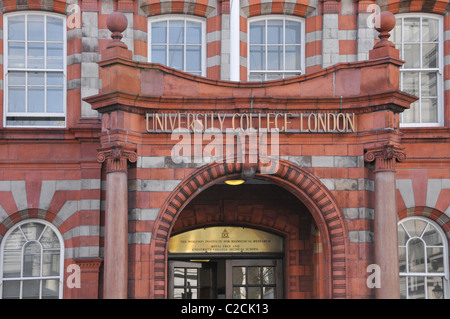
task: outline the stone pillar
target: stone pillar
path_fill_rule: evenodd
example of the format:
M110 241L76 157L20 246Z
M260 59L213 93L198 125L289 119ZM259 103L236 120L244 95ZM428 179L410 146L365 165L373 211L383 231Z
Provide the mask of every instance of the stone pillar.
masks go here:
M97 158L99 162L106 162L106 173L107 171L106 183L105 231L104 246L104 272L103 295L104 299L127 299L128 250L128 199L127 170L127 161L136 162L137 158L135 151L119 146L113 146L113 147L99 150Z
M396 161L400 161L405 158L405 154L398 145L390 142L386 142L381 144L371 146L366 148L365 161L370 162L375 161L374 179L375 179L375 200L374 227L375 249L375 262L380 268L380 286L376 288L376 298L381 299L400 299L399 267L397 219L396 192L396 184L395 180L396 166Z

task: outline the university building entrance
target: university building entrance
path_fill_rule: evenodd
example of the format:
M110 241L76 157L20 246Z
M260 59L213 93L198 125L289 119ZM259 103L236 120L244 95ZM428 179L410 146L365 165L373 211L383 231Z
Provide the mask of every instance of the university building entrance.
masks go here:
M197 229L173 236L169 242L169 298L180 299L270 299L283 298L283 238L267 232L249 228L220 226Z

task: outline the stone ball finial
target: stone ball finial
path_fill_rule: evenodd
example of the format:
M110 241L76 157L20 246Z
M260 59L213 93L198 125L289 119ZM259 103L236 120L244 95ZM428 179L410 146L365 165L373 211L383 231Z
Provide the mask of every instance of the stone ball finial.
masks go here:
M380 21L378 27L376 24L375 28L378 32L382 33L383 32L390 32L394 28L396 23L396 19L394 15L389 11L384 11L380 13L380 18L379 16Z
M108 45L108 48L118 46L122 47L127 48L127 47L121 40L123 36L122 33L126 30L128 23L126 16L123 13L119 12L112 12L107 18L107 22L106 20L107 27L112 33L111 38L112 36L113 41Z
M379 33L378 38L379 36L380 42L375 45L374 48L382 47L384 46L388 46L395 47L393 43L392 42L388 40L390 36L390 31L394 29L396 23L396 19L394 15L389 11L382 11L376 19L380 19L377 21L375 21L374 27Z

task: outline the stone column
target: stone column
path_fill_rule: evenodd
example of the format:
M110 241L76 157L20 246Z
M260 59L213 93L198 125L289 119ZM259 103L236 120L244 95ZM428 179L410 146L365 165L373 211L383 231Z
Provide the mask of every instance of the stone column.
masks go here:
M99 150L97 158L99 162L106 162L106 173L107 171L106 183L105 231L104 246L104 272L103 295L104 299L127 299L128 250L128 199L127 170L127 161L136 162L137 158L135 151L119 146L113 147Z
M380 268L380 286L376 288L376 298L381 299L400 299L399 267L397 218L396 195L396 184L395 180L396 166L396 161L400 161L405 158L405 154L398 145L390 142L385 143L374 145L366 149L365 160L369 162L375 161L374 179L375 179L375 200L374 227L375 249L375 262Z

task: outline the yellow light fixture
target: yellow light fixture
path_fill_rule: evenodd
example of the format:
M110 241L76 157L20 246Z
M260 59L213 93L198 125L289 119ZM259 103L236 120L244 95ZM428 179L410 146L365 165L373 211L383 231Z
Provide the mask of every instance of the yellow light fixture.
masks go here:
M243 184L246 181L242 179L237 179L235 180L225 180L225 183L232 186L235 186Z

